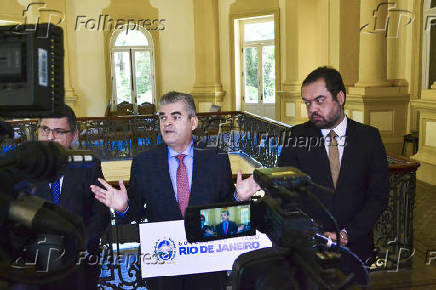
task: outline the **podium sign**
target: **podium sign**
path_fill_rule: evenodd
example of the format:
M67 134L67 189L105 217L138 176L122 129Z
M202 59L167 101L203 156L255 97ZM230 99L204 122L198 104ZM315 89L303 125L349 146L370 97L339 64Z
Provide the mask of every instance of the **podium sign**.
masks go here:
M139 228L141 248L141 269L142 277L146 278L160 276L171 276L230 270L235 260L240 254L249 252L260 248L271 247L271 242L266 235L256 232L256 236L246 236L208 242L188 243L186 240L185 228L183 219L175 221L139 224Z

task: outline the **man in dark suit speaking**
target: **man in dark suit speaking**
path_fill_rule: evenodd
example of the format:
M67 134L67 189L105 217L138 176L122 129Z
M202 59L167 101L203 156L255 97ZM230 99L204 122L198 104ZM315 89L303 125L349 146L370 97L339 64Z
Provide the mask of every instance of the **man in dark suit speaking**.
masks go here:
M215 227L216 229L217 236L223 236L232 235L236 234L238 230L238 225L234 222L229 220L230 215L228 210L222 210L221 215L222 222Z
M339 225L341 243L347 246L364 261L373 256L373 247L372 230L379 216L387 205L389 188L388 181L388 169L386 155L379 132L376 128L353 121L344 114L344 106L346 98L346 91L340 73L332 68L320 67L307 76L302 85L302 99L306 105L309 121L293 127L285 143L279 159L279 166L292 166L298 168L312 177L313 182L335 190L333 194L328 192L314 189L314 193L331 212ZM333 223L319 207L307 201L303 201L303 209L321 224L324 234L332 239L336 239Z
M162 96L159 109L160 129L165 145L155 147L136 156L132 162L128 194L122 180L120 180L120 190L116 190L104 181L100 180L104 187L91 186L96 198L107 206L113 208L126 219L139 221L145 217L151 222L178 220L183 219L187 206L204 205L227 201L246 200L259 189L252 176L243 180L239 171L235 192L228 154L217 154L215 150L201 150L193 147L192 132L197 126L198 122L194 101L191 95L175 92L171 92ZM225 289L225 277L223 273L214 273L149 279L148 289Z
M48 200L73 213L81 217L86 228L86 243L88 254L99 257L99 240L105 229L109 224L110 214L107 208L93 198L93 194L90 190L90 185L96 183L98 178L103 178L100 161L88 164L89 166L78 168L65 168L63 176L58 180L50 184L46 182L37 183L32 190L34 194ZM42 118L39 123L38 130L38 140L43 141L51 141L59 143L66 149L71 149L71 145L78 136L78 131L76 117L72 109L65 104L58 112L46 118ZM95 263L89 263L87 261L82 261L78 271L66 278L41 287L41 289L97 289L96 283L99 277L99 266Z

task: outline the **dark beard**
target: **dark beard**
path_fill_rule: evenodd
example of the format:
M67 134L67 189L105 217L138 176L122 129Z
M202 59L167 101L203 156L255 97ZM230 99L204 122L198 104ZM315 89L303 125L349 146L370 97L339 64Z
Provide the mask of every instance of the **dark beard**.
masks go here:
M310 119L311 122L316 128L323 129L333 128L337 123L341 117L341 111L339 110L335 117L335 118L331 119L333 120L327 121L325 118L318 115L315 115L322 118L322 120L313 121L312 118L313 114Z

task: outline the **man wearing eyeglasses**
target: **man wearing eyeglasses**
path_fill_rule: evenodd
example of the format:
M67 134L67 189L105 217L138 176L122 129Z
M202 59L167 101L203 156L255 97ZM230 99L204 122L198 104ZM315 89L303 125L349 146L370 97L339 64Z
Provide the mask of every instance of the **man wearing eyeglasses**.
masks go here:
M100 162L98 160L93 166L78 168L66 168L62 177L58 180L50 184L46 183L37 183L34 189L34 194L52 202L82 218L87 230L87 249L90 259L99 255L99 240L109 223L110 217L109 212L105 206L96 200L90 189L90 184L97 184L98 178L104 178L103 175ZM66 149L71 149L71 144L78 138L78 130L76 117L72 109L65 104L55 115L40 120L38 128L38 140L43 141L50 141L57 142ZM84 261L75 273L65 279L46 285L40 288L47 289L96 289L96 284L99 277L99 272L98 263L88 263Z

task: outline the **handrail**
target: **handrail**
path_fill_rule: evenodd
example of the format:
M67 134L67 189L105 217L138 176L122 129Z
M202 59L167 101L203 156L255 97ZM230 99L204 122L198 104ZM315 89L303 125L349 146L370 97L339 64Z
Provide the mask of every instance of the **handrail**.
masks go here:
M207 118L219 116L229 116L234 117L243 116L248 117L253 120L261 122L277 128L278 129L288 130L293 126L248 112L236 111L224 111L222 112L209 112L197 113L198 118ZM419 166L419 163L411 159L405 158L405 157L388 153L388 166L390 172L415 172ZM97 117L80 117L76 120L81 124L85 124L90 121L111 121L126 122L134 120L157 120L157 115L153 114L148 115L133 115L119 116ZM12 120L6 121L16 128L17 128L21 125L34 125L39 119L29 119L25 120ZM17 145L30 139L28 131L26 136L20 136L21 138L17 144L13 142L9 143L8 145L12 144ZM240 144L231 144L233 149L240 149ZM226 151L226 144L221 144L223 150ZM82 133L80 138L85 138L86 133ZM125 156L122 158L131 158L134 156ZM88 129L93 129L87 126L82 126ZM234 129L240 129L242 124L239 124L239 128ZM118 131L120 126L116 126ZM93 137L95 137L95 133L93 133ZM159 130L156 125L156 130ZM159 135L159 132L154 132ZM119 157L114 158L119 160ZM125 135L128 136L127 131Z

